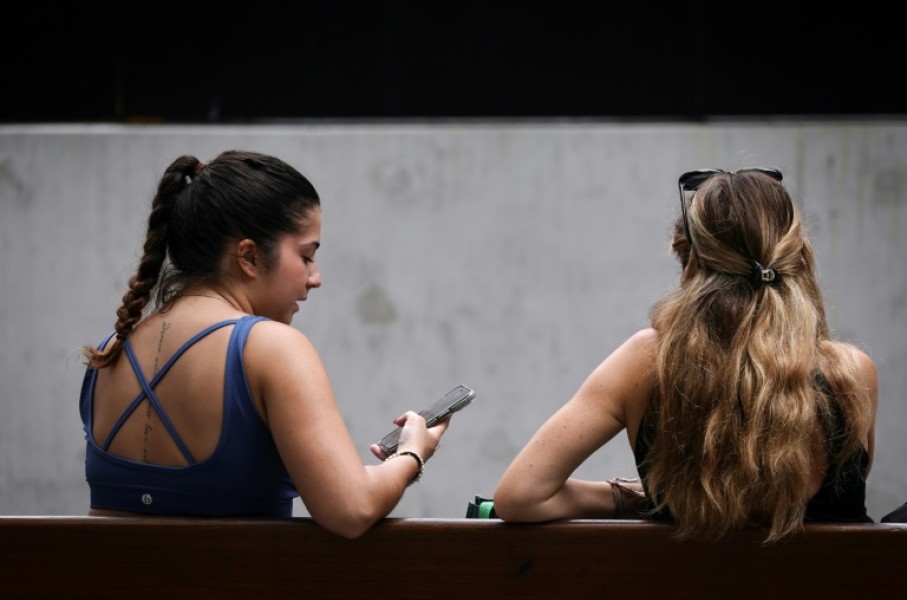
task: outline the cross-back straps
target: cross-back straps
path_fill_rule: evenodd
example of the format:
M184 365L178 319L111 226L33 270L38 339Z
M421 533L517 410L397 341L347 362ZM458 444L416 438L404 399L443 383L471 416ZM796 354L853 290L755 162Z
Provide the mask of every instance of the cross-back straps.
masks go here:
M236 323L239 319L231 319L216 323L204 329L187 340L166 362L160 370L152 379L148 381L136 358L129 339L124 340L124 349L142 389L112 427L102 447L106 451L124 423L132 414L141 402L147 398L185 459L191 465L197 462L187 447L161 404L157 398L153 390L175 362L187 350L199 340L222 327Z

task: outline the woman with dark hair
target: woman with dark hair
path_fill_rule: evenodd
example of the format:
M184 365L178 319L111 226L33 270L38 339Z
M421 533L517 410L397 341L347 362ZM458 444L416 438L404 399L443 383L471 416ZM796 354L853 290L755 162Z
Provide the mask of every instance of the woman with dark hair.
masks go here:
M710 169L688 172L679 180L681 211L673 229L672 247L682 266L679 286L654 304L650 327L631 336L594 370L572 398L543 425L503 474L493 498L498 516L511 522L580 518L657 517L675 522L677 538L715 540L734 530L752 526L764 529L766 541L776 541L796 531L804 521L872 522L865 509L865 481L872 462L878 379L873 361L854 345L831 340L815 271L814 257L799 210L793 203L777 169L755 168L732 172ZM581 463L625 428L636 461L640 480L583 481L570 476Z
M420 415L409 410L394 421L403 428L398 450L389 456L375 444L370 448L382 464L363 466L338 409L324 365L309 339L290 324L302 301L322 283L315 256L321 242L321 199L307 177L276 157L250 152L226 151L206 165L190 155L177 158L164 172L152 203L143 254L118 310L114 329L98 347L84 347L87 367L79 405L87 439L86 476L91 492L91 515L129 514L276 517L291 517L293 498L300 497L314 520L329 530L352 539L360 535L395 508L408 485L417 481L448 425L446 421L429 429Z

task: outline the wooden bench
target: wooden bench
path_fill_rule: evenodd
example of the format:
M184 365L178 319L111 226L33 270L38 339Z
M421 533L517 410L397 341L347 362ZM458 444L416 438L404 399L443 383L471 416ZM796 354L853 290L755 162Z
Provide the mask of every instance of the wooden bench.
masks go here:
M307 517L281 520L229 519L61 517L0 517L0 599L50 598L134 599L139 598L343 598L395 600L414 598L544 598L552 600L580 598L847 598L898 597L907 564L907 524L838 525L816 524L783 543L765 547L756 532L743 532L717 544L672 542L670 526L640 521L575 521L540 524L508 524L495 519L387 519L354 541L327 532Z

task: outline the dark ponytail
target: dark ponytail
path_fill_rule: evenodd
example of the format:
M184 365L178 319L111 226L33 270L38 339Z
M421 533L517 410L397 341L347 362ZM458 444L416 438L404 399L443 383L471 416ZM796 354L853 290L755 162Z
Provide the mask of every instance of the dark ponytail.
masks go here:
M182 155L167 168L159 183L149 216L143 254L136 271L130 278L128 290L123 296L121 305L117 310L118 319L114 327L116 334L113 344L106 349L99 350L89 347L83 349L89 368L104 368L115 363L122 351L123 341L141 319L144 309L150 302L152 293L159 280L166 260L171 220L175 205L181 194L185 194L191 182L190 174L194 175L198 167L203 164L196 157Z

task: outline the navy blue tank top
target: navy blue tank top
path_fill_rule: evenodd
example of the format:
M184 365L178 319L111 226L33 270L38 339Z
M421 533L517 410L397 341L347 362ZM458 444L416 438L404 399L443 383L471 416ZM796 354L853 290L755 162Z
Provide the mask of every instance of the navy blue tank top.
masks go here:
M118 420L105 440L100 443L92 435L92 413L97 371L89 368L85 374L80 397L80 409L87 445L85 472L90 491L92 508L137 512L158 515L284 517L292 517L292 501L298 494L284 466L269 430L256 410L249 389L242 358L243 348L252 326L265 317L248 316L216 323L196 334L177 351L151 380L147 380L137 361L128 338L124 342L124 351L143 389ZM213 453L203 461L195 460L155 395L154 389L181 355L196 342L217 329L234 325L227 347L221 436ZM145 399L149 401L188 463L181 467L154 465L127 459L110 454L108 448L124 422ZM114 334L110 334L99 347L104 347Z

